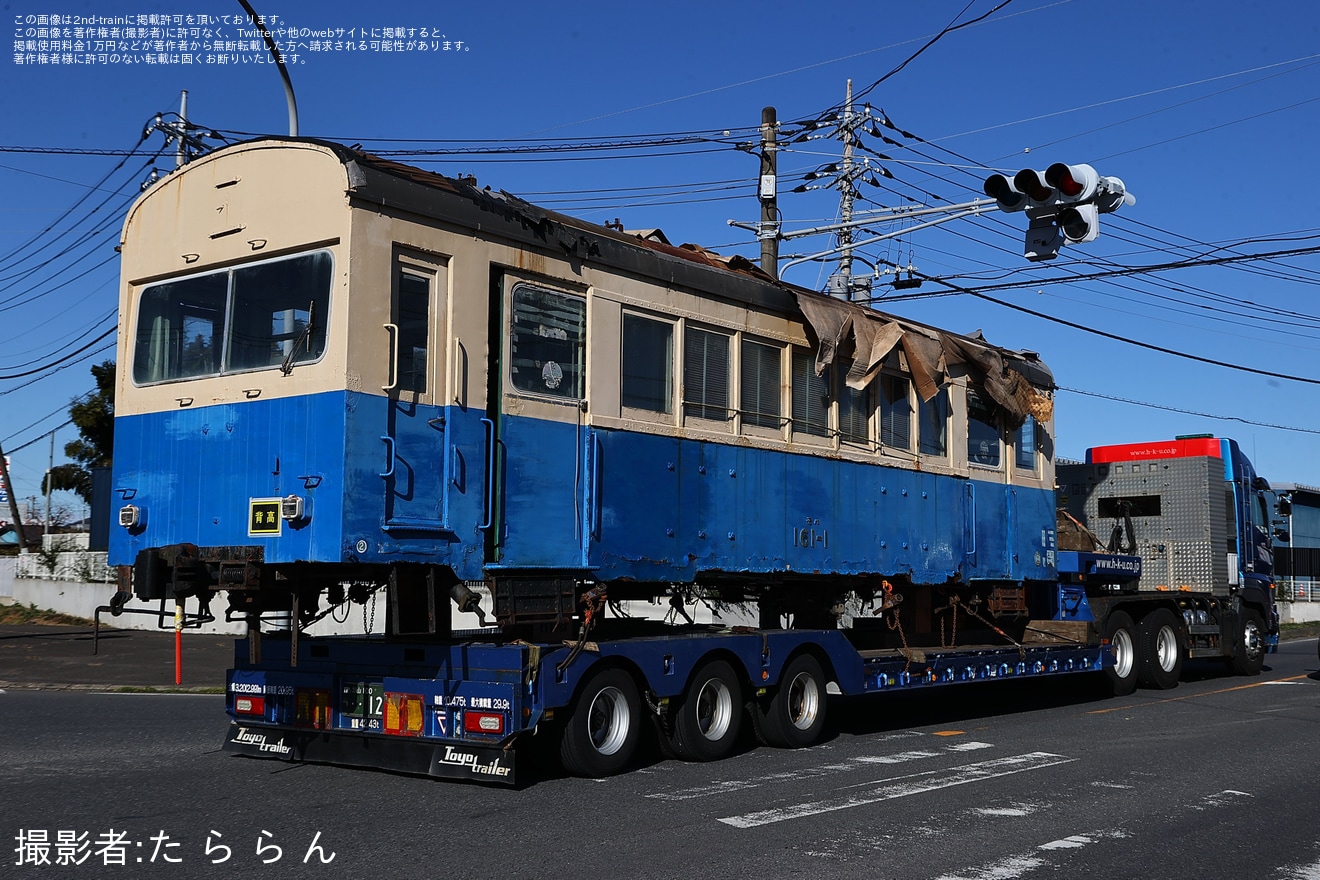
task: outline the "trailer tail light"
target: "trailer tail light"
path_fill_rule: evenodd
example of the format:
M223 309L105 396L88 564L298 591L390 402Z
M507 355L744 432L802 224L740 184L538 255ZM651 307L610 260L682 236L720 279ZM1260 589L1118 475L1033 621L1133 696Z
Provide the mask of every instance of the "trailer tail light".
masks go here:
M259 716L265 716L265 702L264 697L244 696L236 696L234 702L234 710L236 714Z
M492 735L499 735L504 733L504 715L500 713L477 712L469 710L464 716L464 730L470 733Z
M300 689L296 690L295 726L302 727L310 727L316 729L327 729L331 726L330 693L328 689Z
M386 733L407 736L419 736L422 732L424 720L424 703L422 695L386 692L385 696L384 723Z

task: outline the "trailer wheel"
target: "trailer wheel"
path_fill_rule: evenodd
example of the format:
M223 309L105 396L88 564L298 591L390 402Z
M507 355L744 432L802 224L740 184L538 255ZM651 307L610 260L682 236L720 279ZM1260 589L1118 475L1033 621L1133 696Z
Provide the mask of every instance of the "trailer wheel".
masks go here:
M704 665L694 676L676 711L669 740L673 750L681 759L691 761L710 761L726 756L736 743L742 720L742 703L740 687L733 669L727 662L718 660Z
M632 678L621 669L607 669L590 678L576 700L563 732L560 749L561 761L566 770L574 775L593 778L607 776L621 771L633 758L639 738L641 715L639 695Z
M1105 636L1109 641L1114 654L1114 664L1105 670L1115 696L1127 696L1135 690L1138 682L1138 663L1136 645L1136 628L1130 615L1122 611L1114 611L1106 620Z
M1173 612L1166 608L1159 608L1152 611L1142 619L1138 634L1140 678L1143 684L1158 689L1169 689L1177 686L1181 675L1184 653L1178 630L1178 621Z
M813 656L802 654L790 661L768 701L756 704L755 711L759 738L770 745L783 748L802 748L812 745L819 737L824 727L826 708L826 691L824 675L818 661Z
M1241 615L1241 626L1237 645L1233 658L1233 669L1238 675L1257 676L1261 671L1264 663L1265 649L1265 636L1262 618L1259 613L1251 609L1244 609Z

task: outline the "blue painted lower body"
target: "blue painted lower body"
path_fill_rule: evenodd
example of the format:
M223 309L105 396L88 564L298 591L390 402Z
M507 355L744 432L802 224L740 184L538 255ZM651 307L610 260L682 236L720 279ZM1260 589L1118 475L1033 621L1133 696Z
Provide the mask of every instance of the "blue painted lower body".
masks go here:
M145 511L141 531L112 530L110 563L129 564L140 549L187 542L201 546L259 545L267 563L416 563L449 566L460 579L482 579L491 568L590 572L598 579L667 583L692 581L709 572L818 576L883 575L934 585L952 580L1052 581L1053 492L810 454L506 416L489 432L481 412L453 407L422 407L362 393L339 392L117 418L114 486L124 500ZM304 496L311 517L300 523L281 523L277 534L253 534L248 525L251 499ZM497 467L496 496L490 497L490 461ZM488 558L488 530L494 541L494 558Z

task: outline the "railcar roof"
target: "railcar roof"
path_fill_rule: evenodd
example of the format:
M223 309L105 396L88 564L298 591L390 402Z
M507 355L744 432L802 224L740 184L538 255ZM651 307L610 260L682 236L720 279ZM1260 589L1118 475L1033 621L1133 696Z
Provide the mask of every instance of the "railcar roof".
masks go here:
M692 289L711 296L768 311L802 317L819 337L818 366L823 369L841 346L854 345L859 353L869 346L876 326L890 326L934 342L939 374L949 362L970 363L976 370L1009 368L1038 388L1053 389L1053 374L1034 352L1009 350L990 344L979 336L952 333L841 300L774 279L745 257L721 255L694 244L673 245L650 237L618 231L537 206L507 192L478 186L474 178L455 178L374 155L357 148L325 140L271 136L240 143L224 149L282 143L315 145L332 151L345 166L352 200L443 220L532 247L557 249L564 257ZM916 344L903 346L912 361Z

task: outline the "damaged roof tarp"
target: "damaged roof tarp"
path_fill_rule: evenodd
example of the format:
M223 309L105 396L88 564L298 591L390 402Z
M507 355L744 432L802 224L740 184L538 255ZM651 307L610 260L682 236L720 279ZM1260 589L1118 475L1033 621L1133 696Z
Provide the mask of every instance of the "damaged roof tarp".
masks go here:
M1010 429L1020 426L1028 414L1044 423L1052 417L1053 400L1023 374L1029 373L1039 382L1053 382L1047 367L1032 355L1012 353L986 343L983 339L952 334L905 322L865 307L809 291L795 291L798 305L818 338L816 372L819 376L851 342L855 357L845 383L856 391L865 388L879 373L884 361L898 344L902 346L915 387L925 402L936 396L951 366L963 365L973 379L1000 406Z

